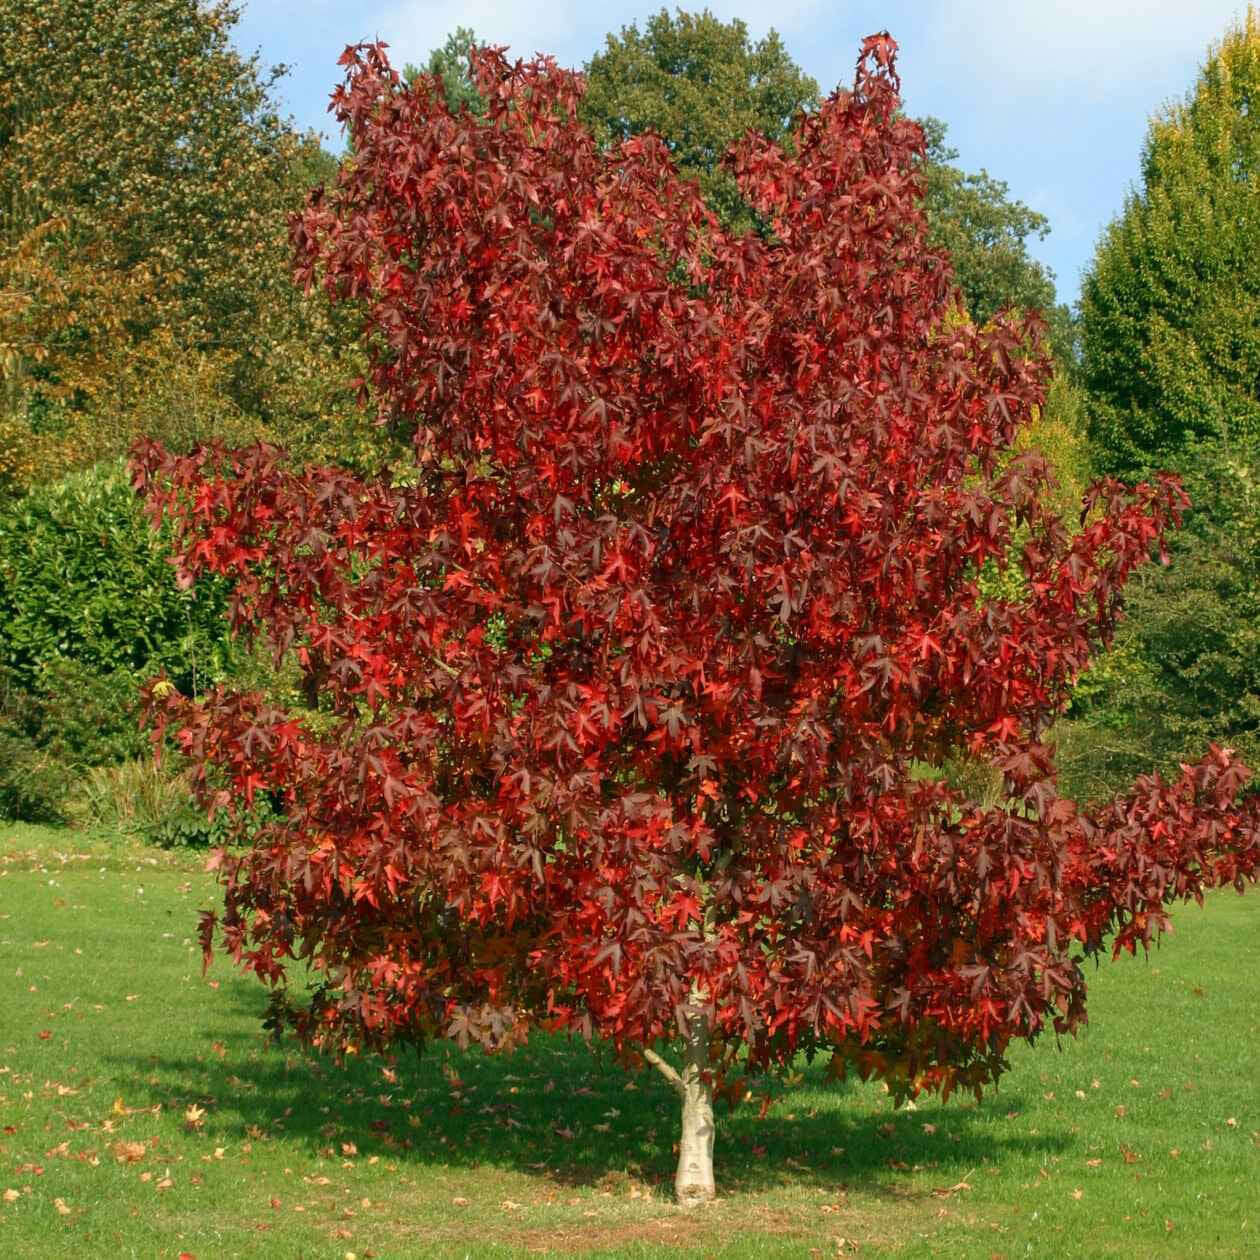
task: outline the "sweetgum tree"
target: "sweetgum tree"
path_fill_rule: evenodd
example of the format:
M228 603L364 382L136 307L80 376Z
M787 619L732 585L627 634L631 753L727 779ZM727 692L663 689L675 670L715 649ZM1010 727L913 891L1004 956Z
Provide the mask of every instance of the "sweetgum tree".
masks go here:
M1048 503L1045 460L1007 450L1043 399L1049 370L1034 326L960 324L948 260L927 246L920 204L922 129L899 114L893 40L881 34L864 42L854 85L797 124L793 154L751 135L727 159L745 198L774 225L771 238L728 235L651 134L603 153L576 119L583 81L544 58L516 66L485 50L473 66L486 112L452 111L435 75L403 87L380 46L349 48L335 103L355 157L294 223L298 276L361 310L383 420L414 428L414 468L406 478L365 480L331 468L289 472L275 450L136 451L136 484L180 532L182 574L231 576L236 626L294 654L331 715L317 727L252 695L220 690L196 705L155 687L158 721L176 725L209 805L282 794L285 814L245 850L217 855L226 908L201 933L276 990L273 1017L328 1048L451 1037L492 1050L517 1044L537 1025L576 1029L656 1065L682 1097L678 1195L685 1204L712 1196L713 1097L732 1076L813 1052L887 1081L897 1095L981 1088L1001 1074L1010 1040L1078 1029L1085 1017L1084 955L1145 945L1165 926L1167 902L1256 877L1256 809L1239 797L1248 773L1224 750L1090 812L1059 795L1046 729L1118 615L1121 588L1184 506L1175 482L1093 488L1081 530L1070 535ZM960 750L1001 770L1006 798L984 808L921 770ZM1012 558L1022 577L1007 600L980 594L980 570ZM311 992L299 1002L284 996L296 963L309 969Z

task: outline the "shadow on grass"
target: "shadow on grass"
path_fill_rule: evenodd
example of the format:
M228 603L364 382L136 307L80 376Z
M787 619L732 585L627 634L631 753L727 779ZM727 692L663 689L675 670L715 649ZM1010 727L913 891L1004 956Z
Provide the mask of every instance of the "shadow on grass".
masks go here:
M626 1177L657 1185L672 1181L678 1125L678 1099L655 1071L628 1072L605 1047L558 1035L537 1035L526 1048L495 1057L436 1042L421 1056L406 1050L388 1058L352 1058L342 1067L289 1041L278 1046L244 1032L207 1043L205 1054L189 1058L142 1055L115 1058L116 1065L169 1110L195 1102L209 1107L207 1136L222 1143L289 1141L329 1158L341 1158L350 1143L359 1157L460 1168L483 1166L546 1174L565 1185L586 1186ZM723 1191L767 1190L779 1186L847 1186L904 1197L891 1183L898 1173L931 1169L945 1187L984 1165L1012 1156L1037 1154L1043 1160L1066 1145L1056 1135L994 1137L993 1117L1022 1111L1021 1094L1008 1089L980 1104L893 1111L865 1086L826 1081L817 1065L761 1119L756 1104L717 1108L716 1162ZM221 997L261 1021L262 994L235 982Z

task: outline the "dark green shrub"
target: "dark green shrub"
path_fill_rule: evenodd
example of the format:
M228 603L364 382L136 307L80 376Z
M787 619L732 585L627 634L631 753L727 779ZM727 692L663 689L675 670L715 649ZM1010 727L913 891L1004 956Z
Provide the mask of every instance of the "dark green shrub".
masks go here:
M140 727L139 702L140 677L125 668L98 674L77 660L55 659L40 666L30 691L25 695L26 713L20 720L32 741L66 764L82 768L105 765L149 753L151 739Z
M98 675L76 661L61 659L46 663L37 671L29 690L16 685L12 672L0 671L0 817L35 822L53 822L65 819L84 770L147 754L151 740L139 727L137 679L126 669Z
M201 583L188 592L178 589L164 538L149 527L121 464L112 462L39 488L0 508L0 817L55 822L69 817L87 770L150 756L149 736L139 728L138 693L142 681L163 669L183 692L192 693L223 677L235 659L227 634L225 584Z
M1078 771L1114 788L1153 766L1171 771L1180 760L1199 757L1210 741L1231 745L1252 765L1260 754L1260 442L1192 444L1181 456L1183 476L1193 502L1204 505L1189 512L1184 528L1170 539L1168 567L1150 566L1139 573L1126 592L1126 615L1111 651L1099 659L1075 689L1071 713ZM1073 759L1060 767L1066 773Z
M38 692L40 672L56 660L73 660L93 674L107 677L126 670L134 679L165 670L181 691L192 692L224 674L230 660L225 621L226 587L221 582L200 583L191 591L179 591L163 537L151 531L119 462L67 476L61 482L37 488L0 511L0 664L20 689Z
M69 774L68 767L34 745L4 718L0 718L0 819L56 824L65 820L66 785Z
M190 797L186 804L162 817L147 821L134 829L147 842L166 848L187 847L195 848L224 846L251 841L265 824L277 818L277 814L265 796L258 796L252 808L245 813L243 831L232 824L231 816L225 811L220 811L211 819Z

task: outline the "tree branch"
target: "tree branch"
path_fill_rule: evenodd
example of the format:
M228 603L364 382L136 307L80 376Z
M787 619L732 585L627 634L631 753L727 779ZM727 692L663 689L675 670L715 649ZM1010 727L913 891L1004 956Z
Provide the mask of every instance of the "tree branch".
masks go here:
M643 1050L643 1056L646 1061L655 1067L678 1092L683 1093L685 1088L682 1078L675 1068L650 1047Z

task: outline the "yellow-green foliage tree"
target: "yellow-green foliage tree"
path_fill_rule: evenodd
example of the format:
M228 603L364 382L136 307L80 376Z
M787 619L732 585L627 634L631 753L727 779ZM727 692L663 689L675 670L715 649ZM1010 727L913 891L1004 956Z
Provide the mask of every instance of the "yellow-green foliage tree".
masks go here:
M1128 592L1129 616L1113 652L1086 681L1077 710L1107 734L1108 757L1117 780L1146 758L1172 763L1210 731L1254 757L1260 750L1260 379L1260 14L1253 7L1210 52L1189 95L1154 117L1144 148L1141 183L1103 236L1083 287L1081 330L1090 448L1096 470L1135 479L1159 468L1181 473L1194 503L1185 528L1172 540L1170 567L1147 570Z
M228 39L239 10L230 0L0 0L0 337L6 401L0 429L0 474L20 483L46 471L115 454L141 432L157 433L181 445L212 434L236 441L257 436L285 436L297 409L299 431L328 432L323 396L329 392L320 346L336 341L324 303L297 295L289 276L288 214L302 204L309 180L336 165L277 115L271 93L279 73L235 52ZM338 380L354 375L339 363ZM290 410L276 411L277 395Z
M1189 96L1153 118L1143 154L1140 184L1100 241L1082 291L1082 349L1091 442L1099 470L1128 477L1179 464L1188 447L1199 441L1248 441L1260 435L1260 15L1253 7L1210 53Z

